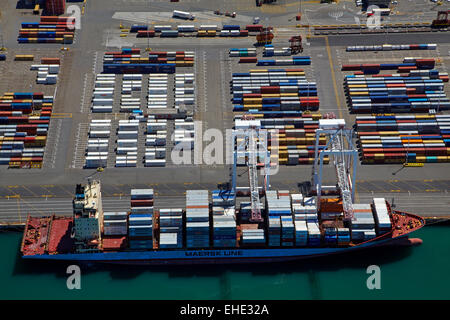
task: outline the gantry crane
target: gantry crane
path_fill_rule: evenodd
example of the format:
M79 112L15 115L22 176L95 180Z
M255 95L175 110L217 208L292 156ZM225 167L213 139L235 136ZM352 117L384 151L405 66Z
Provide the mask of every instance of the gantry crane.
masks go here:
M317 202L318 210L320 210L320 201L322 194L323 160L324 156L329 155L333 156L337 179L337 187L342 199L344 215L344 220L348 221L353 219L353 213L354 191L356 168L358 153L352 142L353 129L345 129L345 119L321 119L319 122L319 127L316 131L315 156L313 168L312 185L317 193ZM322 133L329 137L329 141L319 153L319 138ZM353 173L351 171L353 165Z
M258 125L250 123L248 127L241 129L233 130L232 134L233 156L232 185L232 189L236 196L236 179L237 159L238 153L245 154L246 158L247 158L246 163L248 169L249 185L251 205L251 222L259 222L263 220L261 213L261 206L259 196L258 169L258 157L264 160L264 192L268 189L269 185L270 158L270 154L268 150L268 132L265 130L260 130Z

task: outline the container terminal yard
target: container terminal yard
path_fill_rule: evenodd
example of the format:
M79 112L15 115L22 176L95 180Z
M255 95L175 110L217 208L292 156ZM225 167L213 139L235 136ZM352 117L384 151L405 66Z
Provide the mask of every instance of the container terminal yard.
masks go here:
M415 1L413 8L407 0L391 6L391 14L383 17L382 29L368 30L364 27L368 18L354 2L320 3L313 1L279 1L257 5L257 1L223 1L187 0L178 2L137 0L66 2L66 10L72 5L79 7L78 27L40 36L35 29L64 22L68 14L46 19L53 14L33 15L33 5L23 9L15 1L7 0L0 10L0 45L6 61L0 61L1 130L0 199L0 221L3 226L24 225L28 216L37 217L55 215L73 216L73 197L76 184L85 184L88 178L101 181L104 212L130 211L131 189L153 189L155 209L185 208L188 190L217 190L218 184L232 181L233 166L220 164L175 165L169 154L176 144L176 130L191 129L192 121L201 121L204 130L214 128L224 132L234 126L236 118L264 119L269 128L271 117L286 110L300 111L297 116L309 119L298 131L284 137L281 147L279 172L270 176L270 190L287 190L291 195L300 193L311 183L314 158L315 130L323 116L345 120L347 127L355 129L353 142L358 153L355 172L354 199L355 204L370 204L374 198L384 198L396 209L419 215L430 221L449 219L450 161L450 115L448 74L450 48L447 27L434 25L439 13L450 9L447 1L438 6L429 1ZM248 93L239 86L239 77L252 76L272 69L308 83L297 104L289 105L289 99L276 99L276 93L252 87ZM159 69L148 72L140 65L133 74L114 71L122 61L148 59L149 63L168 64L176 60L174 71ZM332 161L324 162L322 181L324 186L336 184L336 171ZM170 115L185 111L186 116L165 121L148 120L162 108L167 108ZM236 166L236 186L249 186L248 166ZM273 39L256 42L265 35L251 25L260 25L273 35ZM291 49L291 38L301 36L301 53ZM173 16L173 9L195 15L193 20ZM289 131L292 127L281 121L279 128Z

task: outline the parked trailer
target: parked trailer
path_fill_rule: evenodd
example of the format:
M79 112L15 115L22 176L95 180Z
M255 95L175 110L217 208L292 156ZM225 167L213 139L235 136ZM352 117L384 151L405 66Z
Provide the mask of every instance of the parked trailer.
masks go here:
M195 15L192 14L188 12L178 11L179 10L174 10L173 13L173 17L176 18L186 19L193 20L195 19Z

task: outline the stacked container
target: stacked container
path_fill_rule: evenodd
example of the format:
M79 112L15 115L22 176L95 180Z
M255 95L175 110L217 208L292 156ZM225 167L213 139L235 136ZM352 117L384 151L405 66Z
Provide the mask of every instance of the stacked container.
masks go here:
M291 53L291 48L289 47L284 47L280 49L274 50L276 49L272 46L274 45L266 45L264 48L263 55L267 57L274 56L289 56L293 53Z
M256 57L257 55L256 48L231 48L229 51L229 56L232 57Z
M344 85L349 104L352 112L360 113L409 112L428 112L432 109L446 110L450 109L450 101L444 91L444 83L443 79L439 79L440 75L437 70L416 70L420 73L397 74L391 75L381 75L378 77L368 77L360 75L347 75L344 81Z
M0 164L12 167L40 167L42 164L44 152L53 104L53 96L44 96L43 93L23 92L9 92L0 97Z
M154 216L153 218L154 193L153 189L131 189L131 213L129 217L129 245L132 250L141 249L144 250L153 249L153 226Z
M295 235L295 229L293 220L292 215L290 216L282 216L280 217L281 221L281 228L282 232L281 243L282 246L294 246L296 236Z
M376 236L375 231L375 221L370 204L353 204L353 218L351 222L351 241L366 241Z
M94 89L92 101L92 112L97 113L97 112L104 113L111 113L113 108L114 96L115 85L116 77L114 74L97 74L94 86Z
M358 132L359 144L361 150L363 163L403 163L446 162L450 161L450 115L386 115L384 116L358 116L356 119L356 128Z
M346 49L347 52L362 51L382 51L403 50L436 50L437 46L436 44L413 44L399 45L389 44L385 44L383 45L379 45L357 46L348 46Z
M159 212L160 239L160 249L177 248L183 248L183 213L182 209L160 209Z
M167 103L168 81L168 74L149 74L148 87L147 105L148 109L152 109L167 108Z
M337 228L335 227L326 227L324 231L324 236L325 244L330 245L337 245L338 237Z
M213 241L213 247L236 247L237 234L236 231L235 198L235 194L229 190L212 190L212 197Z
M306 224L307 224L308 236L308 246L320 246L321 242L321 234L319 224L318 222L307 221Z
M141 104L140 97L140 93L142 86L142 74L124 74L123 79L121 93L122 94L121 99L120 112L132 112L140 109ZM138 93L138 96L133 96L133 93Z
M384 198L374 198L373 201L373 206L376 225L377 230L378 234L379 234L390 231L392 226L388 210L387 204Z
M127 220L128 216L127 212L103 212L103 234L106 236L127 236Z
M308 242L308 231L307 224L306 220L296 220L298 219L297 215L294 222L295 226L295 245L298 246L306 246Z
M341 246L345 246L349 245L351 239L350 236L350 232L349 228L337 228L338 241L338 245Z
M192 51L153 51L149 53L149 63L159 63L172 64L178 67L192 67L194 64L194 52Z
M186 73L184 74L175 74L175 107L177 108L181 105L194 105L195 101L195 90L194 73Z
M311 58L308 56L293 56L292 58L286 59L282 59L264 60L260 60L257 62L257 66L275 66L296 65L310 65L311 63Z
M209 247L209 235L210 231L209 222L209 207L208 190L186 190L186 244L187 248L205 248Z
M291 205L289 194L285 195L278 191L270 190L266 192L266 204L267 212L269 217L284 216L292 216Z
M231 215L213 215L213 247L236 247L236 224L235 217Z
M166 149L167 127L167 119L157 119L149 117L147 120L147 131L145 146L145 166L152 167L165 166L166 162Z
M31 70L38 71L37 74L36 84L56 84L58 77L59 70L60 66L59 64L43 64L39 65L32 65L30 69Z
M257 229L257 224L252 224L254 225L241 225L242 231L242 245L245 246L260 246L262 247L266 245L264 230L262 229Z
M184 150L191 150L194 148L195 136L194 138L195 132L194 123L192 120L188 121L184 119L176 119L174 123L175 126L174 135L173 137L175 146L179 146Z
M116 155L116 160L115 167L136 167L137 163L137 147L139 127L139 120L135 120L119 120L119 127L117 133L118 140L117 141Z
M180 66L185 63L177 63L174 56L174 61L161 58L160 60L157 54L150 52L147 57L140 57L140 49L136 48L123 48L122 51L116 52L106 52L103 58L103 71L106 73L120 74L135 73L139 74L158 73L174 73L176 66ZM193 64L193 58L190 64L189 65Z
M21 29L19 30L18 43L56 43L69 44L73 42L75 31L75 17L46 16L41 16L40 22L25 22L21 24ZM62 1L60 0L51 0L54 1Z
M279 217L278 216L274 216L272 217L268 217L268 245L277 247L281 246L281 221Z
M91 168L106 167L107 163L109 144L109 140L111 129L111 120L109 119L102 120L98 119L92 119L90 124L89 131L89 135L86 149L85 168Z

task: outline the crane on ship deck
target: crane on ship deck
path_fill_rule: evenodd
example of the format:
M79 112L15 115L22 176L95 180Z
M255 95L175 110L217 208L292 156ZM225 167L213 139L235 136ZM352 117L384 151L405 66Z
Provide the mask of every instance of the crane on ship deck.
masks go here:
M353 130L345 128L345 119L335 119L335 115L329 115L319 121L319 127L316 131L315 156L313 167L312 181L312 185L317 193L317 207L320 211L320 201L322 194L323 184L322 186L323 168L323 160L326 155L333 156L337 179L337 187L341 197L343 206L344 220L349 221L353 219L353 207L355 192L354 188L355 182L356 167L358 154L357 150L354 146L352 140ZM321 134L326 134L329 138L327 143L319 154L319 138Z
M264 184L263 189L265 193L269 186L270 154L268 150L268 132L265 130L260 130L257 121L252 117L248 115L244 115L242 120L249 120L248 126L243 129L233 130L232 136L233 152L232 185L232 189L236 195L236 180L237 158L238 153L245 153L246 157L246 165L248 169L249 186L251 206L251 216L250 221L255 222L259 222L263 221L261 210L261 205L259 195L258 168L260 165L258 162L258 157L262 158L264 162L262 170L264 170Z

